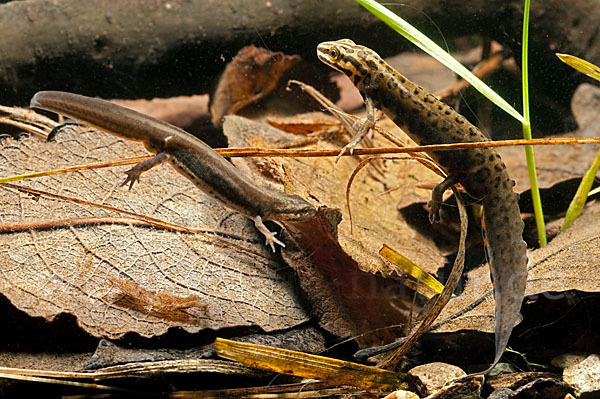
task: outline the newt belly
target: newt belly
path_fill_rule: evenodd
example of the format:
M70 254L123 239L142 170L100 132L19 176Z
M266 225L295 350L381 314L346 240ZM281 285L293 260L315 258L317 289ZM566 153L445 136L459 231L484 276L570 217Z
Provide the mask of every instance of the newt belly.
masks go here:
M460 182L467 192L482 203L486 246L492 271L496 306L495 313L495 359L486 373L493 368L501 358L513 328L517 321L526 286L527 268L526 243L521 239L524 227L518 204L518 194L513 191L515 182L509 178L505 165L494 149L476 149L445 151L432 151L428 154L447 170L448 178L434 191L431 221L438 219L439 202L443 191L454 183ZM360 91L365 100L381 110L420 145L488 141L485 136L465 118L452 108L410 81L392 68L373 51L344 38L343 40L320 43L317 49L318 58L329 66L346 74Z

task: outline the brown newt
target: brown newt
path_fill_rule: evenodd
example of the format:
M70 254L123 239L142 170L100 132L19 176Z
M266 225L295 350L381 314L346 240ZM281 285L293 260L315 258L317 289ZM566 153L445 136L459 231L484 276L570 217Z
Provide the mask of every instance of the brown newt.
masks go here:
M518 319L526 285L527 269L526 243L521 239L524 226L518 204L518 194L513 191L515 182L509 178L505 165L494 149L468 149L470 150L432 151L427 153L446 170L448 177L433 190L429 216L432 223L439 220L439 212L444 191L459 182L471 196L481 201L483 205L483 221L486 240L486 248L491 266L496 306L495 311L495 358L490 367L481 373L487 373L498 363L504 351L513 328ZM462 115L396 71L371 49L358 45L347 39L320 43L317 48L317 56L324 63L348 76L364 97L368 112L368 122L374 124L373 107L380 109L396 124L405 130L414 141L421 145L487 141L486 137ZM347 147L353 148L370 129L366 122Z
M31 101L31 107L39 108L62 114L88 124L113 135L143 143L148 150L157 154L154 158L141 162L127 172L128 176L123 185L129 182L131 187L143 172L167 160L179 172L190 180L201 190L230 208L252 218L257 228L266 238L266 243L275 251L275 244L286 246L264 225L263 220L286 221L304 221L312 218L316 213L315 207L307 201L299 196L268 190L257 185L224 158L202 141L185 131L168 123L103 100L70 93L55 91L43 91L35 94Z

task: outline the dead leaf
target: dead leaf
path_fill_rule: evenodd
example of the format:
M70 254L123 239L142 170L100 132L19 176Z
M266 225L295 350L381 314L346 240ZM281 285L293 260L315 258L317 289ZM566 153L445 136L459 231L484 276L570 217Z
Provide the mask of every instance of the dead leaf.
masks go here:
M92 335L117 339L131 330L145 336L163 334L171 327L180 327L192 333L202 329L257 325L266 331L290 328L309 319L300 302L293 280L283 265L272 259L249 219L225 209L216 201L205 195L170 167L164 166L143 174L141 183L130 191L118 186L123 179L123 168L104 168L19 182L25 186L112 206L185 226L221 230L226 238L255 252L248 253L209 238L161 229L118 224L103 224L32 230L0 234L0 290L15 306L31 315L51 319L63 312L73 314L81 327ZM26 138L19 141L4 139L1 144L0 176L4 176L147 154L140 144L122 140L95 130L88 130L75 134L68 128L52 143ZM118 213L43 197L34 197L2 186L2 207L0 223L95 217L118 217ZM176 298L192 297L206 306L206 311L198 307L185 309L185 314L192 313L193 317L175 318L119 303L124 290L110 283L110 279L131 281L143 292L166 293Z
M268 118L267 122L272 126L280 130L297 135L307 135L307 134L333 128L338 129L341 127L340 122L331 117L329 117L320 112L316 113L310 113L287 117L276 117Z
M493 391L492 395L496 397L525 398L538 397L552 399L566 399L570 393L574 393L574 389L556 374L540 372L522 372L520 373L514 373L504 374L491 378L486 382Z
M103 338L98 344L97 349L84 365L83 369L89 370L136 362L152 362L168 360L202 359L215 357L216 355L214 343L188 349L166 348L145 348L131 347L130 345L120 346ZM320 331L310 326L303 326L280 332L274 332L267 334L253 334L229 339L239 342L245 342L310 353L319 353L325 350L325 339Z
M241 49L233 59L226 67L224 73L220 78L216 89L211 98L210 109L213 125L220 126L222 117L228 114L234 114L241 109L271 93L280 82L281 77L292 67L302 59L298 55L289 56L279 52L272 52L266 49L253 46L248 46Z
M395 274L397 270L391 270L388 265L378 254L382 243L386 242L425 270L434 273L444 264L445 260L439 253L433 242L412 229L400 215L396 213L396 204L400 198L413 192L423 198L430 199L430 191L418 188L418 183L422 180L441 180L438 176L413 160L400 159L396 161L385 162L385 178L375 179L366 172L361 174L356 178L351 194L351 203L356 231L351 235L346 210L345 194L347 181L360 160L353 157L344 157L336 164L333 158L287 158L282 160L280 170L285 170L301 187L296 187L293 191L306 198L312 198L320 204L332 208L339 208L344 216L339 227L339 240L344 250L356 260L364 271L386 275ZM250 135L256 135L275 143L282 143L295 139L293 135L283 136L282 132L267 125L250 121L242 117L230 116L225 118L224 130L230 141L232 147L245 147ZM235 165L251 173L263 176L273 173L272 168L265 166L274 160L264 159L245 161L234 159ZM318 149L340 148L336 143L319 142ZM273 186L274 189L288 187L283 180L279 179L281 186ZM388 191L389 187L396 190Z
M594 203L587 206L583 214L565 231L560 234L546 246L528 254L529 260L526 296L537 295L546 292L562 292L570 290L577 290L587 292L600 292L600 278L597 272L600 262L600 226L597 222L600 218L600 204ZM462 294L450 300L440 317L441 323L434 332L454 332L462 329L494 332L494 304L488 267L480 267L467 274L467 283ZM457 317L451 316L460 311Z
M272 176L272 188L276 189L285 186L287 191L296 193L318 205L339 209L341 213L321 212L314 224L298 227L301 232L288 229L293 238L312 249L310 255L282 252L285 259L298 275L300 285L310 298L312 311L322 327L339 336L359 336L358 340L365 345L388 342L398 336L399 331L390 327L404 324L409 320L412 306L412 292L403 285L399 271L380 257L378 251L384 242L392 246L424 269L434 273L445 261L432 241L412 229L395 209L398 199L408 192L423 191L422 195L429 197L429 192L415 187L425 173L430 180L435 175L416 162L403 160L383 162L386 175L378 180L368 173L359 173L351 194L355 228L352 236L346 212L345 194L347 181L360 159L345 156L336 164L333 158L288 158L280 160L234 158L233 162L248 175L257 178ZM276 143L283 143L295 139L294 135L286 135L270 126L235 116L226 116L223 129L233 147L246 147L249 136L256 135ZM319 142L318 149L341 148L337 143ZM388 187L399 187L402 189L388 192ZM295 176L291 182L284 176Z
M342 385L346 384L367 389L382 390L389 390L394 388L413 389L420 385L417 378L406 373L394 372L378 368L322 356L313 355L295 351L281 349L268 346L237 342L220 338L217 338L215 343L217 355L220 357L254 367L279 373L317 380L334 384Z
M93 353L87 352L82 352L78 353L72 352L64 352L50 351L46 352L26 351L22 350L16 351L6 350L0 351L0 363L3 368L16 368L36 370L57 371L80 371L85 363Z

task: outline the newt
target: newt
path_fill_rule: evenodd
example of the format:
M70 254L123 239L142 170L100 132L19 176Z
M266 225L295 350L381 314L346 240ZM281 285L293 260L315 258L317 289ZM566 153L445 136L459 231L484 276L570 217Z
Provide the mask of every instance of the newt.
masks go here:
M433 189L429 217L432 223L440 220L439 212L444 191L457 183L461 184L468 194L482 203L486 250L489 258L494 286L495 310L495 357L491 366L479 374L487 374L500 361L513 328L518 319L526 285L527 269L526 243L522 239L524 224L521 218L518 203L518 194L513 191L515 183L509 176L505 165L495 150L482 148L476 149L445 151L428 151L429 155L446 170L448 176ZM349 145L350 150L364 137L374 122L373 107L380 109L397 125L403 129L419 145L443 144L488 141L481 131L451 107L409 80L391 67L375 52L348 39L329 41L317 45L317 56L325 64L347 75L364 97L368 113L368 123L364 123Z
M257 185L223 157L202 141L184 130L165 122L124 107L102 100L65 92L53 91L44 91L34 94L30 106L58 113L85 123L115 136L143 143L147 150L156 154L153 158L139 163L125 173L128 175L122 186L130 182L130 190L141 174L155 166L167 161L180 173L194 183L201 191L218 200L226 206L251 218L259 231L265 236L267 245L275 252L275 244L286 246L264 225L263 220L284 221L306 221L315 216L316 210L313 205L298 195L292 195L266 189Z

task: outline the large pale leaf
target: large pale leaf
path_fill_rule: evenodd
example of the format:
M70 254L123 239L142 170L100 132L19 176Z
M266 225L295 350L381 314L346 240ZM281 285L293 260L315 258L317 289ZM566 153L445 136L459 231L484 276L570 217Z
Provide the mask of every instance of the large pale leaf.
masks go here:
M145 336L161 334L171 327L180 327L192 333L201 329L256 325L268 331L292 327L307 320L308 316L301 306L290 274L266 249L252 224L243 216L231 213L214 200L204 195L187 180L166 164L143 175L141 181L130 191L120 186L125 168L110 168L53 176L20 182L24 186L124 209L188 227L214 229L240 237L223 237L235 244L241 245L249 251L195 234L176 232L164 229L118 224L75 225L18 232L6 232L0 235L0 292L17 307L31 315L51 319L61 312L72 313L84 329L93 335L117 338L131 330ZM28 138L17 141L5 138L1 144L0 176L4 176L146 154L141 144L125 141L94 130L78 133L65 129L54 144ZM33 196L0 186L1 199L0 224L96 217L122 217L118 213L59 200Z

